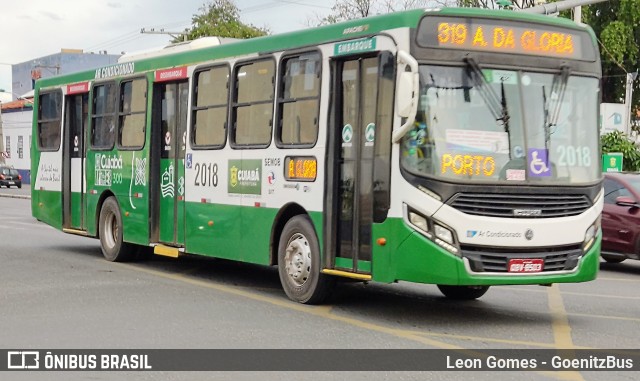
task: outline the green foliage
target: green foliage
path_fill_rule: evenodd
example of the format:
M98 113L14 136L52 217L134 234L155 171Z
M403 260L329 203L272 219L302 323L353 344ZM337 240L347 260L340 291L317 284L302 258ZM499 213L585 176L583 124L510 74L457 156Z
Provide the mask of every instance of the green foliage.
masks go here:
M606 153L619 152L623 154L623 170L633 172L640 171L640 151L637 145L630 141L625 134L620 131L614 131L602 136L601 138L602 154Z
M214 0L204 5L199 9L200 13L193 16L192 21L192 26L188 32L188 39L191 40L206 36L212 36L238 38L242 39L263 36L270 33L267 28L259 28L249 24L245 24L240 21L240 12L238 8L232 0ZM173 41L178 43L182 39L178 39Z
M638 57L640 57L640 0L614 0L583 7L583 22L591 26L602 45L600 46L603 72L602 89L603 102L610 103L618 103L623 102L625 92L627 72L635 72L638 68ZM640 92L636 91L633 95L632 105L637 105L639 100ZM637 81L632 85L637 87Z
M448 6L455 5L457 0L335 0L334 4L331 8L331 12L325 16L321 16L317 14L306 21L309 26L316 26L333 24L344 21L356 19L403 10L423 8L429 8L435 6Z

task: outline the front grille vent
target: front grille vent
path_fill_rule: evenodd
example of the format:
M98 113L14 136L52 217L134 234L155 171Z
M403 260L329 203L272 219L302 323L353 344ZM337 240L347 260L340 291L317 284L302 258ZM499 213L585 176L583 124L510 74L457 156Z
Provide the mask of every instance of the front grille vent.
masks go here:
M567 246L544 248L502 248L467 245L461 245L462 256L468 259L473 272L507 272L509 259L543 259L544 263L543 272L572 270L577 266L579 259L584 253L580 244Z
M458 193L447 204L464 213L473 215L509 218L545 218L575 216L584 212L592 206L591 201L584 195L552 195L530 194L492 194L470 193Z

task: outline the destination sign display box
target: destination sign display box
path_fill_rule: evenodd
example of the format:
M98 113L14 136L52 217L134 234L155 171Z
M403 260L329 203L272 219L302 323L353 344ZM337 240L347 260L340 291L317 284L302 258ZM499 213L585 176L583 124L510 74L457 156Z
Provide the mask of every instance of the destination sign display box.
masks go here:
M418 38L418 44L425 47L434 47L475 51L481 51L542 56L593 61L595 57L595 52L589 43L590 35L584 31L547 25L497 19L484 19L457 17L437 17L425 17L421 23Z

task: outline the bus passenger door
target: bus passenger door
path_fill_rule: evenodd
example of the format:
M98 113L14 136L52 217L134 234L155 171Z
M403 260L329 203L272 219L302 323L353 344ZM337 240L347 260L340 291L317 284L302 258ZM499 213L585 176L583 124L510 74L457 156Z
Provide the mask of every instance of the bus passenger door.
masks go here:
M85 208L85 172L84 168L85 160L85 133L88 114L88 93L66 95L65 103L63 153L63 190L62 194L63 228L68 229L85 230L84 212Z
M155 200L153 204L157 209L157 214L152 214L152 220L158 220L157 225L151 230L157 232L159 242L173 246L184 246L185 212L184 206L185 192L185 166L184 162L186 149L186 129L188 110L188 81L181 81L156 84L154 102L159 103L154 105L154 109L159 111L153 126L154 134L153 142L161 148L152 150L152 155L159 155L159 163L152 166L153 170L157 171L154 177Z
M328 194L326 210L332 211L328 217L329 230L328 253L327 267L362 274L370 274L372 270L372 226L374 222L381 222L377 215L379 210L384 209L385 197L380 198L377 189L382 182L388 190L392 101L393 95L393 79L385 81L385 77L393 78L394 63L392 55L387 52L377 56L334 62L334 98L332 106L336 119L331 125L329 154L333 163L327 178L329 183L327 187ZM378 179L382 173L383 180Z

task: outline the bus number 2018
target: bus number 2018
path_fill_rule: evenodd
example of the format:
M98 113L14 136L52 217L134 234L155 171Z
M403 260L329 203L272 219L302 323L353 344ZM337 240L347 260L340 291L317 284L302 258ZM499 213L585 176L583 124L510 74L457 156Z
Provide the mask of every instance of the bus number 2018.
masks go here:
M560 166L574 166L587 167L591 166L591 151L590 147L584 146L560 145L557 150L559 156L558 161Z
M218 183L218 165L210 163L196 163L195 168L196 174L194 184L196 186L210 186L217 187Z

